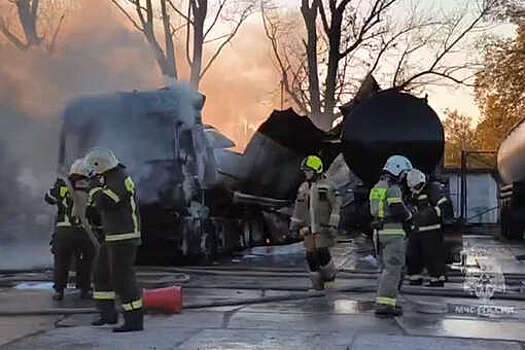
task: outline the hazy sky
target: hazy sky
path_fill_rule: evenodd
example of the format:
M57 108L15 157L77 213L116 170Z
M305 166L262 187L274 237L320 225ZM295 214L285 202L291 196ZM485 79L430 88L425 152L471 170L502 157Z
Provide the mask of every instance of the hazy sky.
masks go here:
M480 112L474 100L473 89L468 87L461 87L462 86L429 86L425 91L429 96L429 102L434 109L443 117L443 111L446 109L456 109L461 112L470 115L476 120L480 117ZM463 8L467 2L466 0L423 0L425 5L432 7L434 12L437 8L445 11L453 11L454 9ZM493 34L505 36L513 36L515 33L515 26L511 25L499 25L494 27L489 31ZM301 0L278 0L274 2L284 9L296 10L300 7Z

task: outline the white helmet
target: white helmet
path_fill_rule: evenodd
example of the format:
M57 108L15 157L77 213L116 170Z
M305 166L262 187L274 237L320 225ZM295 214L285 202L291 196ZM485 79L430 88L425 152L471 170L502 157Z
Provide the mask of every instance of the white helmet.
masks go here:
M399 155L394 155L389 157L384 166L383 169L385 171L396 177L403 173L405 171L410 171L413 167L410 161L406 157Z
M88 177L89 175L89 167L85 161L83 158L75 160L71 166L69 173L69 176L75 175Z
M84 159L91 171L97 174L101 174L118 166L119 165L119 161L112 151L106 148L96 147L91 150L85 157Z
M423 186L426 182L426 177L424 173L417 169L411 169L407 174L406 180L407 184L411 191L416 192L420 192L423 187Z

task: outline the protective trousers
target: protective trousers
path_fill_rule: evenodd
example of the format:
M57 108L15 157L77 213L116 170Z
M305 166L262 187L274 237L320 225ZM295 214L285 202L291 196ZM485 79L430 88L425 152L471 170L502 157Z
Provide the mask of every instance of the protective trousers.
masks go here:
M80 255L80 259L77 262L76 267L77 285L83 291L87 291L91 289L91 271L95 253L95 248L89 239L85 231L81 228L71 228L69 232L57 232L54 243L54 249L55 253L54 260L54 276L55 290L62 291L67 287L69 272L71 266L72 258Z
M406 244L405 237L401 235L390 235L386 234L382 235L379 231L378 238L381 253L381 257L383 264L383 270L380 277L376 300L376 304L386 306L396 307L397 303L397 298L402 271L405 264Z
M127 313L138 311L142 312L142 300L136 282L134 267L137 249L137 246L133 243L115 243L111 244L103 243L100 247L96 262L94 278L95 289L94 296L98 307L101 312L115 313L114 299L117 293L121 300L125 318Z
M328 247L332 245L333 238L331 232L324 232L321 234L310 234L306 235L303 243L306 249L306 258L308 265L313 289L319 290L323 290L325 287L328 288L330 283L334 282L336 275L336 269Z
M439 278L445 274L446 269L443 245L443 242L441 230L433 230L429 231L412 233L408 243L407 256L407 262L408 274L416 278L421 276L423 268L427 269L431 277Z

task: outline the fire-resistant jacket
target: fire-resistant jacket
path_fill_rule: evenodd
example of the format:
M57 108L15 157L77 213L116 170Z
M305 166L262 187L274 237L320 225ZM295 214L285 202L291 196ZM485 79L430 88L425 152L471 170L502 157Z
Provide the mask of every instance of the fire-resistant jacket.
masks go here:
M441 192L440 184L436 182L428 183L419 194L412 194L410 197L410 204L415 207L414 219L419 232L423 232L441 229L442 218L442 214L445 210L448 200Z
M337 228L340 220L340 212L341 202L339 194L335 187L325 176L321 175L318 179L312 182L306 181L299 187L290 226L291 231L298 230L304 227L309 227L311 233L319 233L327 231L331 228Z
M107 243L133 243L140 246L141 240L141 234L140 219L138 205L138 198L136 192L135 185L131 177L127 175L123 167L119 166L104 173L104 185L89 189L90 203L100 214L103 232Z
M56 182L50 190L45 194L44 199L48 204L57 206L58 210L55 223L56 227L56 231L60 231L71 227L73 221L72 216L72 212L73 202L70 195L68 187L66 183L63 179L57 178Z
M370 212L376 221L381 223L382 228L378 230L378 234L383 235L398 235L405 236L404 224L413 217L411 212L404 202L402 189L398 183L391 177L387 175L383 175L375 186L371 189L369 198L370 204Z

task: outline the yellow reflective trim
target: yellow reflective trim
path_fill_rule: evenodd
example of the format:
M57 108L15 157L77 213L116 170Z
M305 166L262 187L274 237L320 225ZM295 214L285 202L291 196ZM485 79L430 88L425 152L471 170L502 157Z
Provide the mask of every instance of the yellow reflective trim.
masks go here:
M423 199L427 199L428 197L428 195L424 194L419 196L418 195L418 199L422 200Z
M105 241L108 242L124 240L138 238L140 238L140 232L133 232L135 233L117 234L106 234Z
M378 235L396 235L405 236L405 231L402 229L391 229L385 228L387 229L380 230L378 231Z
M437 211L436 212L437 216L440 217L441 217L442 213L440 208L437 206L433 208Z
M123 304L122 303L122 307L125 311L129 311L141 309L143 305L142 300L143 299L138 299L140 300L133 301L129 303Z
M394 307L396 306L397 301L395 298L383 297L376 297L376 304L381 305L386 305Z
M125 180L125 186L128 191L129 192L134 193L135 189L135 185L132 179L128 175Z
M448 201L446 197L441 198L439 201L438 201L436 205L439 206L439 205Z
M67 220L63 222L59 222L55 225L58 227L70 227L71 225L68 220ZM67 218L67 216L65 217Z
M93 298L97 300L114 300L116 296L115 292L113 291L107 291L103 292L99 291L95 291L93 294Z
M418 228L419 231L422 232L434 230L442 228L440 224L434 224L436 225L423 226Z
M388 198L387 199L387 203L390 204L402 203L402 198L398 197L390 197Z
M60 188L60 197L64 197L68 192L68 187L62 186Z
M120 200L119 196L114 192L110 189L104 189L103 192L104 193L109 197L116 203L118 203Z
M387 194L387 188L373 188L370 192L369 199L372 203L372 201L377 201L378 203L378 217L381 219L385 218L384 217L384 204Z
M96 188L91 189L88 194L91 197L96 193L102 190L102 188L98 187L94 187Z

